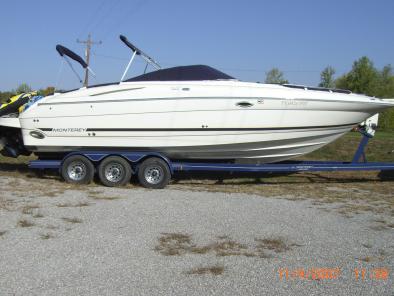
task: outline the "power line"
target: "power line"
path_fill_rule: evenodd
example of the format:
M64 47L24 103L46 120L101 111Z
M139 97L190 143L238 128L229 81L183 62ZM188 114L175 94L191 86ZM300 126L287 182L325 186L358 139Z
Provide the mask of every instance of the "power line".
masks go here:
M95 18L99 13L105 5L103 4L105 4L107 0L103 0L97 7L95 11L91 14L89 19L85 26L83 27L85 27L82 31L81 29L81 33L78 37L80 38L83 33L87 32L91 32L91 28L94 23L95 22L93 22Z
M109 34L110 33L121 26L122 25L128 20L129 20L129 17L139 11L143 6L147 4L150 0L141 0L137 2L128 10L126 12L120 19L121 21L118 20L112 28L107 29L103 35L103 40L106 40Z
M92 52L92 55L105 58L109 59L118 60L128 61L129 59L130 58L126 58L114 56L109 55L99 54L95 52Z
M105 14L101 16L101 18L92 26L90 31L91 31L95 30L98 26L102 25L103 22L108 19L108 16L113 12L114 8L120 4L121 0L119 0L114 3L111 4L113 5L108 8L110 9L107 9Z
M97 41L99 42L92 41L91 36L91 34L88 34L88 38L89 39L80 41L82 40L77 39L77 43L81 43L86 45L86 49L85 53L87 68L85 69L85 73L84 86L86 87L88 86L89 74L90 56L91 46L93 45L97 45L102 44L102 41Z
M249 72L264 72L270 69L246 68L231 68L217 66L219 68L226 71L230 71ZM130 59L122 57L116 56L115 56L93 52L92 55L108 59L121 60L122 60L126 61ZM287 70L281 70L282 72L287 73L319 73L322 71L320 70L294 70L291 69ZM161 62L162 66L163 65L171 67L179 65L177 64L176 64L168 62Z

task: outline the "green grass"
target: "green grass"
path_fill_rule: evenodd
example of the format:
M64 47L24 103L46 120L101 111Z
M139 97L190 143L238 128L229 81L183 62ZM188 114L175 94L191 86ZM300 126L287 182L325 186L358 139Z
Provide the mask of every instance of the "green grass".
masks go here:
M358 132L351 132L332 143L324 147L309 154L302 156L302 159L313 160L327 160L350 161L352 158L357 148L362 137ZM376 133L375 137L370 140L366 150L366 156L368 161L387 161L394 162L394 132L386 132L380 131Z
M211 266L205 267L200 267L194 268L186 272L186 274L191 275L215 275L215 276L223 274L224 270L225 270L224 266L220 265L215 265Z
M0 155L0 165L3 164L28 164L29 161L37 159L34 155L30 156L20 156L17 158L6 157L2 155Z

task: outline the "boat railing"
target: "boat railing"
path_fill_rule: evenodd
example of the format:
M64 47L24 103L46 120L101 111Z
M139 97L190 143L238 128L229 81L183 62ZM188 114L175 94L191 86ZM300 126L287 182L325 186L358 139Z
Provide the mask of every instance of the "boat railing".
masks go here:
M349 94L353 93L349 90L339 89L332 88L316 87L292 84L282 84L283 86L291 88L308 90L321 91L329 92L334 93L338 93Z

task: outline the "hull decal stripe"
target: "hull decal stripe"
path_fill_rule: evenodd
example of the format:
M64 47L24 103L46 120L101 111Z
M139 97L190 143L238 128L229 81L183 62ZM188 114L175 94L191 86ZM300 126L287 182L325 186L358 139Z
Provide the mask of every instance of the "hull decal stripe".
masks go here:
M122 92L126 91L137 90L146 88L144 87L139 87L137 88L132 88L126 89L116 90L99 93L89 95L91 96L97 96L109 94Z
M294 130L311 129L328 128L345 127L349 127L359 124L357 123L352 123L348 124L334 125L316 126L312 126L290 127L278 127L256 128L87 128L85 132L165 132L188 131L259 131L282 130ZM50 131L54 130L51 128L38 128L42 131Z

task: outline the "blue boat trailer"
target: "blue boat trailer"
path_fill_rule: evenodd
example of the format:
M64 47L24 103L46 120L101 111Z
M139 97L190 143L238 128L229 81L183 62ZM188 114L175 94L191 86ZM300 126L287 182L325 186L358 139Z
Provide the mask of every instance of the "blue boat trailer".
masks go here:
M190 172L197 171L216 172L268 172L302 172L311 171L315 172L330 171L364 171L368 170L379 171L394 171L394 162L367 162L365 155L365 148L370 140L371 136L364 134L353 158L351 162L329 161L288 161L276 163L258 164L217 163L205 162L184 162L172 161L165 156L159 153L146 151L137 152L119 151L75 151L68 154L62 159L52 160L34 160L29 163L29 167L33 169L58 169L65 180L71 183L88 183L92 181L95 173L97 173L102 183L107 186L118 186L126 184L129 181L132 174L137 174L140 183L145 187L150 188L164 188L168 183L175 172L183 171Z

